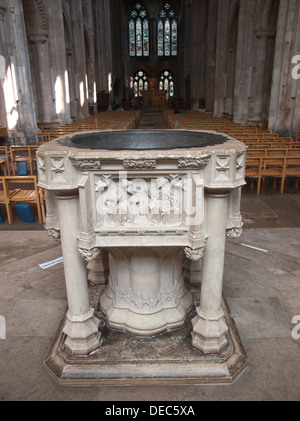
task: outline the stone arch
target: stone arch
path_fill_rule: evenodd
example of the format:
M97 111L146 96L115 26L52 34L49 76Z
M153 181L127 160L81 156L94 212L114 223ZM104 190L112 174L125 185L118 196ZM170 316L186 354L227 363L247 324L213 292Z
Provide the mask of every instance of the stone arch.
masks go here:
M277 23L278 12L279 8L279 0L259 0L257 5L256 14L256 27L258 28L271 29L275 30L276 26L273 25Z
M64 32L66 49L72 49L72 37L71 26L66 12L63 8L63 14Z
M43 0L22 0L25 21L28 34L35 34L33 35L39 34L39 35L48 33L47 14L44 2Z

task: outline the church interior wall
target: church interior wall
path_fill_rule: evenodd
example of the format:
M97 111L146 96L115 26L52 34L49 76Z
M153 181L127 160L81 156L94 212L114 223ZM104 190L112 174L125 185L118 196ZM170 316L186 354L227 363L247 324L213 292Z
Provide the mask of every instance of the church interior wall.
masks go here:
M138 68L146 72L149 78L158 78L161 72L167 68L174 74L175 96L183 98L184 108L201 109L220 117L225 113L232 116L233 120L244 125L253 120L266 120L271 130L291 135L299 131L300 117L300 96L298 79L292 78L293 58L300 54L300 0L178 0L170 2L176 11L178 24L178 53L176 57L157 57L155 39L157 16L164 2L155 0L145 2L150 19L150 56L138 58L129 56L128 27L129 12L137 1L125 0L79 0L75 2L64 0L0 0L0 125L8 128L9 140L12 144L16 132L23 132L28 141L37 131L37 121L59 121L64 124L76 119L86 118L95 106L96 95L102 92L109 93L109 109L114 96L127 100L130 95L130 82Z

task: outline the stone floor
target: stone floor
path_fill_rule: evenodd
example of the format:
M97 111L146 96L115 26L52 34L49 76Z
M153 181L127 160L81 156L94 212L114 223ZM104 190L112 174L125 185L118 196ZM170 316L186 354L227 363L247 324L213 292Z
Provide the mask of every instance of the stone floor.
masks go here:
M224 277L224 293L249 360L249 367L232 385L148 386L113 386L73 387L59 386L45 369L43 363L67 306L62 263L44 270L38 265L62 256L60 243L49 239L41 226L34 224L36 229L27 229L33 226L19 222L18 229L2 223L0 235L1 288L0 301L0 359L0 401L99 401L105 403L117 401L134 402L171 402L175 404L189 402L196 404L202 401L300 401L300 340L291 332L300 333L300 329L291 322L296 315L300 321L300 194L292 189L283 195L267 190L260 197L245 188L242 197L242 214L245 224L242 238L227 241ZM93 297L93 286L89 290ZM3 320L7 331L3 330Z
M244 192L242 204L242 212L245 222L245 228L241 239L227 240L224 282L224 292L249 360L249 368L231 385L198 386L98 387L59 387L45 370L43 363L66 307L66 296L62 263L42 271L39 265L61 256L60 244L47 238L44 230L1 230L0 260L1 264L1 281L0 314L6 318L6 339L0 340L0 400L53 400L146 401L193 401L214 400L228 401L300 400L300 340L292 339L293 317L300 314L300 193L281 196L277 194L257 196L252 193ZM246 247L241 244L267 250L268 253Z
M141 118L139 124L137 128L140 130L147 129L165 129L166 127L162 117L162 113L159 107L148 107L148 109L147 110L143 109L141 111Z

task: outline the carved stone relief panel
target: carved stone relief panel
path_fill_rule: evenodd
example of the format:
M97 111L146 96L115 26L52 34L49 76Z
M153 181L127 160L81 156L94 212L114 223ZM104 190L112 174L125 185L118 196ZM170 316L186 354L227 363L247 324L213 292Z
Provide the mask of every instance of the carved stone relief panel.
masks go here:
M184 220L184 194L188 184L186 179L182 176L177 174L163 175L155 177L131 178L125 172L117 178L111 175L94 175L94 182L96 217L97 226L100 225L109 229L122 226L131 228L146 227L154 227L158 226L165 227L169 225L173 227L180 226Z
M244 177L245 167L245 163L246 157L245 153L242 153L237 155L236 168L236 178L239 179L243 179Z
M46 175L45 160L44 156L40 155L37 155L37 166L38 168L39 180L45 182L46 180Z
M230 166L231 156L221 155L222 156L217 156L216 161L216 175L215 180L218 181L228 181L230 178Z
M56 157L50 159L51 163L51 181L55 183L64 183L66 182L66 178L64 162L64 157Z

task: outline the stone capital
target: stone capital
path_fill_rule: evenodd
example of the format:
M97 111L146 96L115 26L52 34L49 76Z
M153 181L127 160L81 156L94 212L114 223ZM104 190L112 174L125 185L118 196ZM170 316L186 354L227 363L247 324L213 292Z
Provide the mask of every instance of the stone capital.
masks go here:
M44 44L46 43L48 39L48 35L44 33L40 33L42 34L29 34L28 37L31 43L38 44Z
M56 229L52 228L47 230L47 237L50 239L56 240L60 239L60 231Z
M90 262L97 258L100 254L101 253L101 249L96 247L90 250L81 248L77 249L80 251L79 252L84 259L85 261Z
M277 31L270 29L259 28L255 30L254 33L257 39L261 40L265 40L274 38Z
M203 256L205 247L196 249L193 249L189 247L185 247L184 251L187 258L188 259L195 262L196 261L200 260Z
M228 238L240 238L242 234L242 228L238 227L232 227L234 228L227 229L226 234Z

